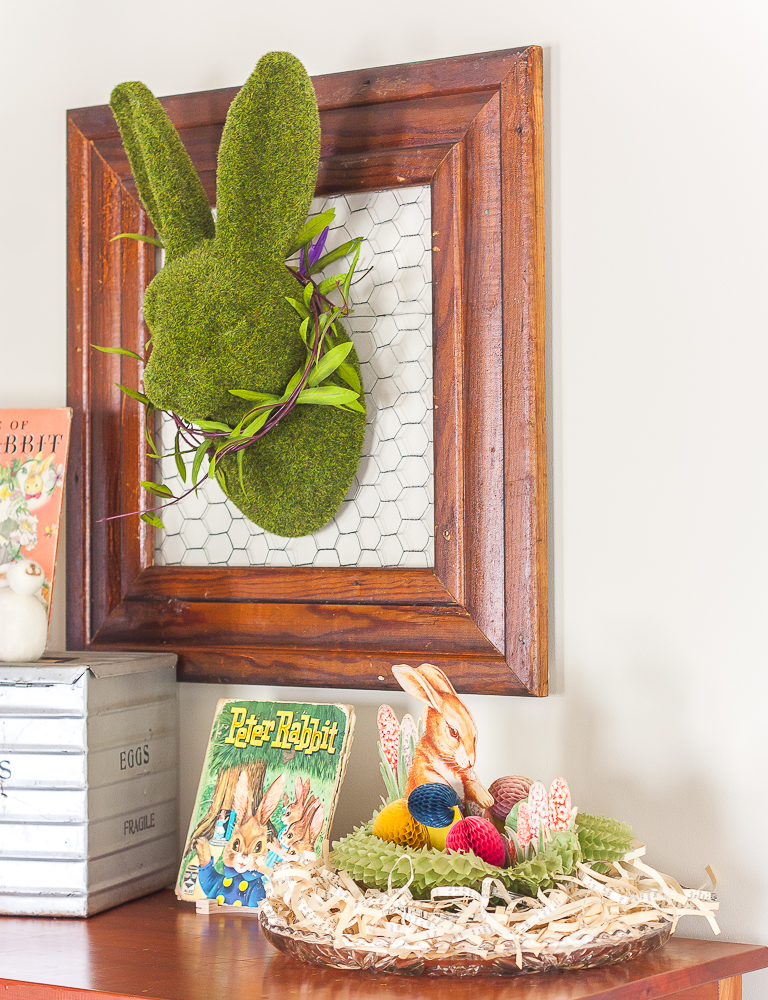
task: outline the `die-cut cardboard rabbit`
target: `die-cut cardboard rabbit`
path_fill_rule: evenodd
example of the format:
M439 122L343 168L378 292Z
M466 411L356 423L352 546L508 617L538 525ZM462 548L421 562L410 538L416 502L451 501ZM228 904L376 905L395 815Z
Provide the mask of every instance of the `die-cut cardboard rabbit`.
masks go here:
M302 287L285 266L286 252L307 218L315 188L320 152L319 117L312 84L299 60L286 52L265 55L230 107L219 146L215 224L205 190L176 131L159 102L143 84L134 81L116 86L111 101L141 198L165 246L166 263L147 288L142 309L152 336L152 353L144 373L144 391L154 405L189 420L219 420L233 427L251 406L228 392L233 388L281 395L307 355L299 332L300 320L285 298L301 299ZM252 521L274 534L296 537L318 530L336 513L354 477L362 449L366 415L323 405L300 405L244 453L242 490L234 454L220 462L229 497ZM354 349L346 359L360 373Z
M475 772L477 730L473 717L456 692L447 676L436 666L426 663L416 669L404 664L391 667L393 674L403 690L426 704L424 733L416 747L413 763L409 771L405 792L406 798L415 787L430 782L449 784L455 787L462 797L473 801L485 809L494 804L493 796L479 781Z

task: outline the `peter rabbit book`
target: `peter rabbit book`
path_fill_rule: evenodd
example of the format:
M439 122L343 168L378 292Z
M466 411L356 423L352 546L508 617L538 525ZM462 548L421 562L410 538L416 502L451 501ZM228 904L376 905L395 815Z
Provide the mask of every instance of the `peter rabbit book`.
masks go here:
M264 875L258 867L271 866L283 855L314 851L319 855L329 832L351 744L355 712L350 705L222 700L218 702L176 887L177 898L192 901L210 898L221 904L254 907L264 896Z
M53 589L72 412L69 408L55 409L0 409L0 567L22 558L34 560L43 568L44 576L41 597L49 616Z

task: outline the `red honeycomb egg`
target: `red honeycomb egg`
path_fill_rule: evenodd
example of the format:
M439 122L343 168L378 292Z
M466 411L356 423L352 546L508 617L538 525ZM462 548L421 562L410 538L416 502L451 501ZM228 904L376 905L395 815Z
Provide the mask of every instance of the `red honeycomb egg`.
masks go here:
M450 829L446 838L446 850L450 852L465 853L473 852L477 856L487 863L501 868L505 861L505 844L504 840L490 820L479 817L471 816L454 824Z

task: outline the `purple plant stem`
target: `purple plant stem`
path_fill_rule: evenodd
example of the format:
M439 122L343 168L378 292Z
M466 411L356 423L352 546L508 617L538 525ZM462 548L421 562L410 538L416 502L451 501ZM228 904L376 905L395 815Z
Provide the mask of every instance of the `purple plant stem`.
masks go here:
M179 497L174 497L167 502L151 508L147 508L143 510L135 511L98 519L95 523L100 523L116 519L119 519L137 514L149 513L161 510L180 502L191 493L199 488L205 481L208 477L208 473L194 485Z

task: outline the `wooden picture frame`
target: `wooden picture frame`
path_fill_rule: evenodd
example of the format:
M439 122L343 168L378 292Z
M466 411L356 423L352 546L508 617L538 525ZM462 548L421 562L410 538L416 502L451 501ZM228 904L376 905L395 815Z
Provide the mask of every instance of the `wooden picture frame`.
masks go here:
M155 270L151 245L109 239L120 232L151 232L109 106L70 111L68 125L68 404L75 409L67 494L68 644L70 648L164 649L178 653L180 680L396 689L389 667L396 662L434 662L466 693L547 694L547 610L542 49L527 48L331 75L314 78L323 129L318 195L428 184L432 185L435 520L435 569L154 567L154 530L135 516L98 524L100 518L150 506L138 482L154 474L143 437L141 407L120 393L117 382L137 388L138 364L125 357L93 351L91 343L141 350L148 335L140 315L143 293ZM216 153L224 119L235 88L162 99L214 203Z

